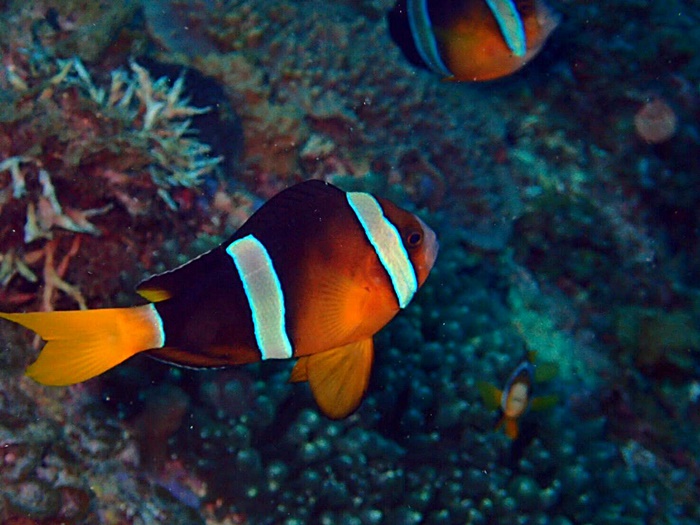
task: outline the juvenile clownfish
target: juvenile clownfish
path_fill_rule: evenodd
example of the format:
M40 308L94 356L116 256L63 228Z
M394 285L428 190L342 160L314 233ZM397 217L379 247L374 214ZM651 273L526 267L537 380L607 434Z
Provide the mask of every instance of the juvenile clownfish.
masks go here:
M344 418L357 409L367 389L374 355L372 336L389 322L407 304L426 279L438 253L436 235L421 219L385 200L366 193L348 192L314 179L286 189L267 202L226 242L180 267L143 281L136 291L151 303L137 307L37 313L0 313L0 317L16 322L38 333L47 343L26 374L45 385L67 385L85 381L110 369L141 351L170 364L195 368L225 367L271 359L299 358L289 379L294 382L307 381L321 410L332 419Z
M477 387L487 407L492 410L499 409L500 415L496 424L496 429L503 427L507 436L512 439L516 439L519 434L518 420L530 409L535 410L543 410L554 406L558 401L558 397L554 395L532 397L533 383L551 380L557 373L559 368L553 363L541 363L537 365L533 365L534 351L514 369L507 381L502 391L494 385L483 381L477 382Z
M415 65L433 71L448 80L461 81L486 81L509 75L527 64L540 50L548 37L558 24L560 18L541 0L398 0L395 6L387 15L391 38L397 43L408 60Z

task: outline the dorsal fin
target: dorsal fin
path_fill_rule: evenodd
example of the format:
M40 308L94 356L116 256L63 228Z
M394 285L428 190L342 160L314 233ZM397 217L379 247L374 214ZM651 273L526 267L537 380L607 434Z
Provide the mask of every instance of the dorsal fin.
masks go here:
M343 191L336 187L323 181L314 179L303 182L286 189L274 196L251 216L231 238L223 244L227 245L241 237L251 234L259 236L261 232L273 228L276 230L296 227L292 221L300 223L313 217L325 206L338 206L338 199L344 195Z
M523 20L529 16L535 14L537 9L536 2L535 0L514 0L514 3L518 12Z
M223 271L231 261L224 249L234 241L252 233L258 237L265 231L293 228L297 225L289 221L299 222L313 220L314 214L324 206L338 206L338 196L343 196L342 190L320 180L309 180L286 189L276 195L256 211L232 236L219 246L172 270L148 278L138 285L137 292L149 301L156 302L168 299L191 287L193 283L203 283L207 274L214 275L219 271Z
M136 289L137 293L151 302L159 302L180 294L185 288L201 280L203 275L216 272L220 269L222 262L227 262L220 252L220 246L193 259L181 266L163 273L151 276L140 283Z

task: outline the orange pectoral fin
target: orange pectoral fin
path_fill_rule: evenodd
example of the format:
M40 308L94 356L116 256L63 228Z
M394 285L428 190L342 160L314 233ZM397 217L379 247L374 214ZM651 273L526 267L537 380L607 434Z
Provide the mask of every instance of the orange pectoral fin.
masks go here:
M308 356L300 358L296 363L290 375L289 382L294 383L300 382L304 382L308 381Z
M310 356L297 364L300 368L297 377L303 377L302 367L299 363L306 363L306 374L312 393L322 412L331 419L341 419L347 417L358 408L368 387L373 358L373 340L369 338L348 345ZM293 371L292 378L296 375Z
M486 406L490 410L495 410L500 406L502 394L502 391L492 384L482 381L477 381L477 388Z
M369 292L348 276L335 272L328 272L327 269L314 263L310 267L309 274L315 276L314 286L307 287L301 300L304 304L307 312L299 322L297 346L304 349L304 354L324 353L329 349L369 335L377 331L381 326L365 330L359 329L370 320L366 314L367 302L373 298Z

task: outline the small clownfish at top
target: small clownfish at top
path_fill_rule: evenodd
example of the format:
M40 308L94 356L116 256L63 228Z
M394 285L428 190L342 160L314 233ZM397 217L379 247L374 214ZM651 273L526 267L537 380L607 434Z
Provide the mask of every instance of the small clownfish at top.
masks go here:
M140 352L174 365L193 368L217 368L272 359L298 358L290 378L291 382L308 381L313 395L322 412L334 419L344 418L358 408L367 389L374 355L372 336L408 304L431 270L439 250L435 234L420 218L383 199L365 193L347 192L322 181L313 180L294 185L267 201L227 242L173 270L147 279L139 285L136 291L150 302L144 306L74 311L23 313L0 313L0 317L18 323L36 332L47 342L36 361L28 367L26 374L45 385L69 385L93 378Z
M407 59L415 65L433 71L448 80L459 81L487 81L509 75L527 64L540 50L548 37L558 24L560 18L541 0L398 0L395 6L387 15L390 35L399 46Z
M525 360L520 363L511 374L502 390L498 389L495 385L482 381L477 382L477 387L487 407L492 410L498 409L500 413L496 426L496 430L503 425L506 436L515 440L519 434L518 420L530 409L535 410L542 410L553 407L558 401L558 396L552 395L537 397L532 396L534 383L551 380L559 372L556 363L547 363L533 364L535 352L530 352Z

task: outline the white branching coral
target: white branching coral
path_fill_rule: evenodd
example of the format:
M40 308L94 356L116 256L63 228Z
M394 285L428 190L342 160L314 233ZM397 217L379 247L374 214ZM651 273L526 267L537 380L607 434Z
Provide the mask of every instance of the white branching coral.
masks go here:
M20 167L22 163L32 162L31 157L14 156L0 161L0 172L8 171L11 175L12 179L12 196L16 199L22 198L26 192L26 185L25 176Z
M81 61L77 58L55 61L54 73L40 82L32 82L31 75L19 73L14 65L6 67L6 76L18 79L12 84L14 91L29 92L34 84L38 98L48 99L58 91L76 88L108 118L120 122L117 135L113 137L97 136L92 142L113 142L113 148L120 150L131 149L146 159L139 160L157 188L156 193L172 208L177 207L168 191L174 187L193 187L201 183L204 176L213 172L223 159L218 156L211 156L211 147L198 141L191 127L191 117L207 112L210 108L197 108L189 105L189 99L183 96L184 80L182 75L172 84L165 76L154 81L147 70L134 61L130 62L130 71L118 69L111 73L111 81L107 87L99 87ZM59 202L49 171L43 164L40 152L33 143L27 152L0 159L0 174L6 172L10 174L11 199L28 199L24 240L28 243L39 238L51 239L51 229L55 226L76 232L98 235L100 231L88 221L89 217L107 211L107 207L94 210L77 210L63 207ZM41 186L41 195L35 198L27 195L27 178L34 176ZM0 206L10 198L5 188L0 188ZM91 145L81 145L75 148L79 151L91 151ZM80 144L82 138L72 142Z
M198 108L189 105L189 98L183 98L184 77L180 76L172 85L165 76L154 81L147 70L134 61L130 62L131 74L121 69L112 72L110 85L107 89L96 87L89 73L78 58L59 62L60 72L53 78L59 78L59 83L68 83L83 89L94 102L110 112L110 116L130 121L134 124L130 131L131 139L140 143L147 140L153 162L147 167L155 183L165 189L175 186L193 187L200 183L203 177L213 171L224 160L219 156L211 157L211 147L197 140L191 128L191 117L208 112L210 108Z
M78 210L70 208L65 209L59 202L50 175L46 170L34 165L27 170L22 168L22 164L30 166L37 162L29 157L21 157L17 156L6 159L0 163L0 173L8 171L11 175L12 198L28 200L27 204L26 219L24 230L24 242L28 243L41 238L49 239L53 238L52 229L55 226L78 233L86 233L94 235L100 235L100 230L88 221L88 217L103 213L111 209L111 204L99 209L89 210ZM35 200L27 197L26 182L27 173L32 173L36 170L38 174L38 182L41 188L41 193ZM1 200L6 203L7 198Z
M179 188L192 188L203 182L204 177L215 172L223 158L211 154L210 146L199 141L191 119L210 110L192 106L184 91L184 76L172 82L166 78L153 79L147 69L132 60L129 67L114 70L106 82L98 81L77 58L63 60L44 57L41 62L13 58L0 71L0 96L6 102L0 109L0 223L6 225L0 232L0 301L16 304L28 300L27 293L37 293L36 289L11 285L17 279L43 285L41 309L50 309L57 291L68 295L82 307L85 303L79 289L63 280L68 263L79 249L81 235L98 236L124 223L111 214L93 225L94 216L114 213L127 214L132 217L163 214L164 204L176 211ZM58 260L53 253L63 253L66 239L74 240L69 254ZM44 260L43 272L36 267Z

